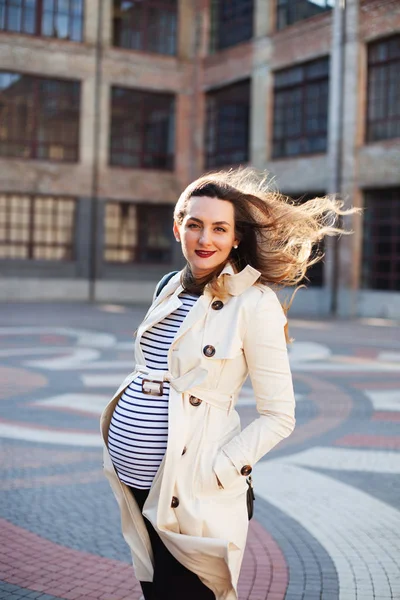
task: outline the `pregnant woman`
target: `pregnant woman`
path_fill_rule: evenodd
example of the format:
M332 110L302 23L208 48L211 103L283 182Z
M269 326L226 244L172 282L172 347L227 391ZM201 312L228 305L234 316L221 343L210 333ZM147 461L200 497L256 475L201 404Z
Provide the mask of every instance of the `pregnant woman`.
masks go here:
M262 179L251 169L239 169L204 176L192 183L182 194L175 207L173 229L186 261L185 268L160 284L149 309L137 331L134 370L122 384L102 414L101 427L104 443L104 469L120 507L123 535L131 550L136 576L141 584L145 600L237 600L237 584L248 531L247 479L258 460L292 432L295 425L295 403L286 343L286 315L271 285L292 286L303 279L308 266L317 260L310 258L313 245L325 235L341 232L332 225L336 216L343 213L337 201L322 197L298 206L270 191ZM242 385L249 374L251 380L259 417L242 430L235 407Z

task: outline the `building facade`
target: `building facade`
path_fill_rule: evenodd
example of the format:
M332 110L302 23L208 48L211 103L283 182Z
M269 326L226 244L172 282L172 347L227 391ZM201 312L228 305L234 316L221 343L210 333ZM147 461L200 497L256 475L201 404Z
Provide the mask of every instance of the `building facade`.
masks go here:
M82 300L147 302L162 274L183 264L172 235L172 208L183 188L202 172L241 164L268 170L279 190L301 201L326 193L339 193L347 205L364 207L363 215L344 219L354 235L325 240L325 261L312 269L308 291L298 292L292 314L400 317L400 2L389 0L293 0L0 0L0 300Z

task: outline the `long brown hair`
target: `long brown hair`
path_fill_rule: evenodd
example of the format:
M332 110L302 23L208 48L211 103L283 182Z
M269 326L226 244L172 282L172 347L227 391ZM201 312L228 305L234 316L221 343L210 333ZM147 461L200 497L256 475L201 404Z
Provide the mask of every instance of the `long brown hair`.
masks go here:
M175 207L174 218L177 224L181 225L187 213L188 204L191 198L205 196L231 202L234 208L235 236L239 241L239 247L232 250L226 262L230 261L237 272L241 271L247 264L261 272L259 282L267 285L294 286L304 281L307 269L324 257L321 252L315 251L316 245L325 235L336 235L346 233L338 223L340 216L356 212L356 209L343 210L343 202L327 196L313 199L301 204L271 189L271 184L267 175L259 172L252 168L248 167L210 173L202 176L189 185L181 195ZM223 283L218 277L226 263L224 263L203 279L195 281L188 264L183 270L181 283L187 290L201 294L206 284L215 296L223 298L227 296Z

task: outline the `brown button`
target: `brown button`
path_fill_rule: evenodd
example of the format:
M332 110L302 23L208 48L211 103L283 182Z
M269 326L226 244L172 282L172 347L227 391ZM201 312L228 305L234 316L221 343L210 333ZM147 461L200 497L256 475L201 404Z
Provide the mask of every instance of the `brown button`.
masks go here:
M252 467L250 465L246 465L241 468L241 473L243 476L247 476L251 474L252 470Z
M171 502L171 507L173 508L177 508L179 505L179 499L177 497L173 496Z
M206 345L203 349L203 352L206 357L210 357L214 356L215 352L216 352L214 346L210 345Z
M187 449L187 447L185 446L182 451L182 455L184 455L186 453Z
M192 406L199 406L202 402L203 401L195 396L191 395L189 398L189 401Z
M213 302L212 301L211 307L215 310L220 310L222 309L224 305L222 301L218 300L217 300Z

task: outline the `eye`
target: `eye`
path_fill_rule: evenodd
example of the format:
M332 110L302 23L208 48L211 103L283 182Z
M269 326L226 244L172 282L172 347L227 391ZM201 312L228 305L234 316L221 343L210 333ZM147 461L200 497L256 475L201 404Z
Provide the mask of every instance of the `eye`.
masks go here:
M199 227L196 223L191 223L186 226L191 229Z
M220 232L226 232L226 230L222 227L216 227L216 230Z

